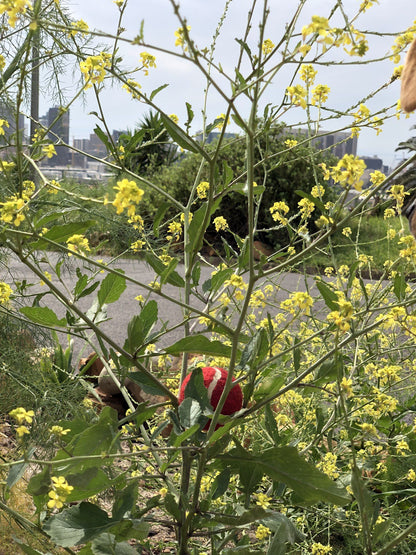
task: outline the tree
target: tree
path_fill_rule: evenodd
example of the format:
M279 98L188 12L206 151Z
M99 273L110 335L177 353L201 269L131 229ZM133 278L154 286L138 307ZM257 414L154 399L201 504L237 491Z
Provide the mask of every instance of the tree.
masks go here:
M141 173L147 173L150 168L156 169L163 165L168 166L176 159L176 146L172 143L159 114L150 111L142 120L134 131L128 131L120 136L118 142L118 148L122 151L124 168L132 172Z

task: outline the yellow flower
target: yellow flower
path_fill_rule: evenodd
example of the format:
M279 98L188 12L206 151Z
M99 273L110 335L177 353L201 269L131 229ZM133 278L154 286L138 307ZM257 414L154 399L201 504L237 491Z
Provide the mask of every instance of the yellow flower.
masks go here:
M155 64L156 59L154 55L152 55L147 52L143 52L139 54L141 59L143 70L144 68L144 73L147 77L148 73L148 68L152 67L156 68L156 62Z
M255 494L256 500L256 505L257 505L265 509L266 509L270 506L270 502L272 498L263 493L257 493L259 494Z
M0 0L0 15L7 13L8 19L8 24L14 28L16 24L18 17L23 16L26 12L28 8L32 8L32 3L28 0Z
M218 232L222 230L225 231L228 229L228 224L226 220L223 216L219 216L213 219L215 220L213 221L216 231Z
M406 479L410 481L416 481L416 473L414 469L412 467L408 472L406 476Z
M319 106L323 104L327 101L330 90L329 86L320 84L313 88L312 90L312 96L311 101L312 105L319 105Z
M121 88L125 90L131 94L132 98L136 99L140 99L140 94L137 92L141 89L141 85L136 81L132 79L127 79L127 82Z
M42 153L48 157L46 158L51 158L55 155L57 154L56 151L55 147L53 144L49 144L42 147Z
M106 70L111 67L111 54L102 51L99 55L89 56L85 60L80 62L80 68L85 80L85 87L86 89L90 87L94 84L98 84L102 83L104 79L106 74Z
M169 115L169 118L176 124L178 124L179 120L178 116L175 114L173 113Z
M317 69L316 71L311 64L302 64L300 70L300 77L306 84L308 86L312 85L314 82L315 77L317 73Z
M113 189L118 192L112 204L117 210L117 214L121 214L124 209L127 209L127 214L131 217L135 215L136 206L142 199L144 191L138 187L134 181L125 178L117 182L117 185Z
M184 28L180 27L174 33L174 34L176 38L175 42L175 46L180 46L184 48L184 51L187 51L187 46L184 47L185 43L185 32ZM188 33L191 29L191 26L187 26L186 29Z
M273 50L275 46L273 42L269 39L265 39L262 45L262 51L264 56L266 56L270 54Z
M203 199L207 198L207 193L209 189L209 183L205 181L202 182L201 181L197 187L196 191L198 198Z
M54 508L61 509L68 496L73 490L73 486L69 485L64 477L61 476L57 477L52 477L52 489L48 492L49 500L47 504L48 508Z
M49 430L50 433L59 437L65 436L69 431L70 433L70 429L65 429L61 426L57 425L53 425Z
M32 410L26 411L23 407L19 407L9 412L9 416L16 420L18 424L22 424L24 423L31 424L33 420L34 415L34 411Z
M337 469L336 463L337 461L337 456L331 452L327 452L324 456L322 460L317 464L317 468L323 472L332 479L337 479L340 474Z
M310 217L311 213L314 211L315 207L314 203L310 201L310 200L306 198L302 198L298 203L299 209L300 207L300 212L302 219L306 219Z
M145 246L145 241L141 240L137 240L130 245L130 249L134 252L139 252L141 249L142 251L143 246Z
M312 544L310 553L312 554L310 555L327 555L332 553L332 547L327 545L326 546L318 542Z
M87 36L89 31L89 27L87 23L83 20L82 19L72 23L72 27L71 31L67 34L69 35L67 36L74 37L79 33L83 36Z
M84 235L80 234L75 234L70 237L66 240L68 250L77 253L81 253L86 251L90 251L88 240ZM72 252L68 252L68 256L72 256Z
M0 119L0 135L5 135L5 127L9 128L9 124L7 120L3 119Z
M300 85L294 85L287 87L286 91L289 98L290 103L296 106L300 106L305 109L307 105L306 97L308 92Z
M0 282L0 304L8 304L10 297L11 296L13 292L10 286L4 282ZM29 411L32 412L34 411Z
M407 196L411 193L404 191L404 186L400 184L395 184L397 185L392 185L390 189L388 191L391 197L396 200L397 206L398 208L402 208L404 201L405 196Z
M23 425L20 426L16 428L16 432L18 437L21 438L26 434L28 434L30 433L27 427Z
M298 141L294 139L286 139L284 142L284 144L290 148L291 148L295 147L298 143Z
M173 222L169 223L168 228L169 235L166 236L169 241L173 239L179 239L182 233L182 226L180 222Z
M278 222L282 224L283 225L287 225L288 221L284 216L289 212L289 208L287 204L283 201L276 201L270 209L270 212L272 215L273 220Z
M261 524L257 527L255 534L255 537L260 540L264 540L265 539L271 534L271 530L267 527Z

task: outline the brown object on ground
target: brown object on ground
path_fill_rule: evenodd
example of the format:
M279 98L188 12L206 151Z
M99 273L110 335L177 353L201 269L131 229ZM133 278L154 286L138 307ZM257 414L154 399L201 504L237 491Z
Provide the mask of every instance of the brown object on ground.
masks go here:
M80 372L87 366L88 366L83 376L87 378L98 378L104 366L103 362L101 361L96 352L92 352L86 358L82 358L79 363L78 372Z
M253 242L253 255L255 260L260 260L262 255L266 256L266 257L270 256L273 252L273 250L268 246L261 242L262 241L257 241L257 240Z
M414 39L410 47L405 59L401 80L401 95L400 93L401 108L406 112L411 112L416 109L416 39Z

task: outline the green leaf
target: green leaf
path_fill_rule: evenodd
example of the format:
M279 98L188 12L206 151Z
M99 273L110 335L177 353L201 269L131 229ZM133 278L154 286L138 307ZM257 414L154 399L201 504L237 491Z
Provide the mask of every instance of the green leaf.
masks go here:
M108 273L101 283L98 293L98 299L100 308L105 304L109 304L114 302L118 300L126 288L126 281L124 277L118 274Z
M248 196L249 191L247 183L235 183L229 190L230 192L233 191L237 192L245 196ZM265 190L265 186L261 185L257 185L256 187L253 187L253 194L255 197L262 194Z
M170 514L178 521L180 521L181 517L181 513L178 505L174 497L171 493L167 493L164 499L164 503L165 507L169 514Z
M159 230L160 224L167 210L170 208L171 204L170 202L163 202L159 207L153 219L153 232L155 236L155 237L159 237Z
M295 194L307 199L320 209L320 211L324 213L325 211L325 207L323 202L318 198L313 197L312 195L301 190L295 190Z
M166 392L163 387L163 386L158 384L156 376L153 381L152 378L143 372L137 371L139 372L133 372L128 374L128 378L132 381L137 384L142 388L145 393L152 395L161 396L165 396Z
M204 293L210 292L215 292L223 285L226 280L230 278L233 273L233 269L230 268L226 269L220 270L214 274L207 280L203 283L202 288Z
M186 133L168 117L161 113L161 118L166 129L170 136L178 145L184 149L192 152L201 154L205 158L207 158L207 155L197 142L196 142Z
M225 345L221 342L217 340L210 341L207 337L201 334L196 334L181 339L171 346L166 348L165 349L165 353L173 355L188 352L199 354L207 354L215 356L220 356L229 357L231 353L231 347Z
M202 410L205 410L207 408L212 409L212 407L208 397L208 392L206 386L205 388L204 379L201 367L198 367L193 370L187 383L184 392L185 399L190 398L196 400L200 405Z
M406 282L405 276L403 273L399 273L395 276L394 280L393 291L396 297L399 301L401 301L405 298L407 285Z
M22 462L11 467L8 474L6 482L7 488L10 490L23 476L28 465L23 459ZM29 459L32 458L35 451L35 447L31 447L25 456Z
M331 311L335 311L339 309L338 298L334 290L330 288L327 284L320 279L316 279L315 282L318 289L325 303Z
M267 475L275 481L282 482L293 489L300 505L308 505L322 501L340 505L344 505L350 501L350 497L344 488L340 487L327 476L302 458L294 447L287 446L270 448L254 456L244 450L240 445L226 454L219 455L218 459L225 465L238 470L240 476L246 472L248 468L253 468L260 476Z
M59 319L53 310L47 307L22 307L18 310L23 314L31 321L41 325L53 327L65 327L67 323L65 318Z
M148 252L145 257L146 261L159 276L162 276L166 271L167 267L159 258ZM175 271L171 271L166 277L165 273L165 282L170 284L174 286L182 288L185 283L182 277Z
M262 360L267 353L269 348L269 344L266 331L264 328L260 328L252 337L244 348L241 357L240 361L238 366L243 369L247 367L250 369L254 367L258 359Z
M13 541L18 544L21 550L27 555L45 555L45 554L23 543L23 541L18 538L14 536L13 537Z
M256 522L267 516L267 511L261 507L257 506L250 509L244 512L240 515L222 514L217 514L213 517L215 521L225 525L234 526L244 526L251 523Z
M147 338L158 318L158 306L156 300L152 300L144 305L139 315L133 316L128 325L127 334L127 339L125 343L124 348L132 354L136 352L145 342Z
M186 252L191 253L195 250L195 245L199 245L200 240L205 230L201 228L208 208L208 204L204 203L193 215L192 220L189 225L188 238L188 243L185 248Z
M170 85L168 84L164 84L160 86L152 91L150 95L150 101L152 101L155 96L161 91Z
M200 425L198 424L194 424L193 426L187 429L182 433L175 437L174 442L173 440L172 444L174 447L178 447L184 443L187 439L191 437L200 429Z
M211 486L211 495L212 501L220 497L227 491L229 484L231 475L230 470L226 468L216 476Z
M137 550L132 546L125 542L120 543L116 541L116 537L112 534L108 533L102 533L99 537L94 539L91 546L92 552L95 555L137 555Z
M203 416L203 411L201 406L199 402L192 398L187 398L179 405L178 412L181 424L186 429L190 428L197 424L197 425L202 427L207 422L207 418Z
M67 502L81 501L108 489L112 484L106 473L102 470L96 467L90 467L76 474L67 474L66 478L69 484L75 488L71 492L67 497Z
M62 547L71 547L85 543L109 529L116 521L108 517L107 513L92 503L87 502L83 502L78 505L72 506L53 516L44 523L44 530L56 544Z
M43 235L41 238L30 246L34 249L41 249L50 248L50 243L43 239L47 239L56 243L65 243L73 234L83 234L96 223L92 220L82 222L73 222L54 226Z
M132 480L126 487L121 490L116 490L114 503L112 509L112 518L115 519L120 520L129 516L131 512L135 507L136 502L138 494L138 485L137 480Z
M107 133L105 133L97 124L95 128L94 127L94 132L101 141L104 144L108 151L112 152L113 148L109 140Z

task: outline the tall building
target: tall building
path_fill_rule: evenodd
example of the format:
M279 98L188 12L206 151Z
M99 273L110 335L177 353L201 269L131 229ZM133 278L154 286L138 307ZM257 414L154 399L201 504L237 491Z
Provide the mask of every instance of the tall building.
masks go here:
M8 122L3 127L4 134L0 135L0 157L4 158L11 153L13 153L13 149L16 142L16 131L20 134L21 141L23 142L25 133L25 119L23 114L19 114L17 118L13 108L13 107L5 102L0 100L0 119L6 120Z
M311 141L313 146L319 149L327 150L334 154L337 157L341 159L344 155L348 154L357 155L357 137L351 137L351 133L345 131L329 132L321 130ZM293 129L292 131L295 136L307 136L308 132L306 129Z
M69 110L64 110L60 107L53 107L48 110L47 114L44 118L45 123L44 124L49 130L47 135L51 142L56 143L59 138L66 145L56 145L55 148L57 154L46 161L49 166L66 166L71 164L71 152L67 145L69 144L69 138L70 116Z

